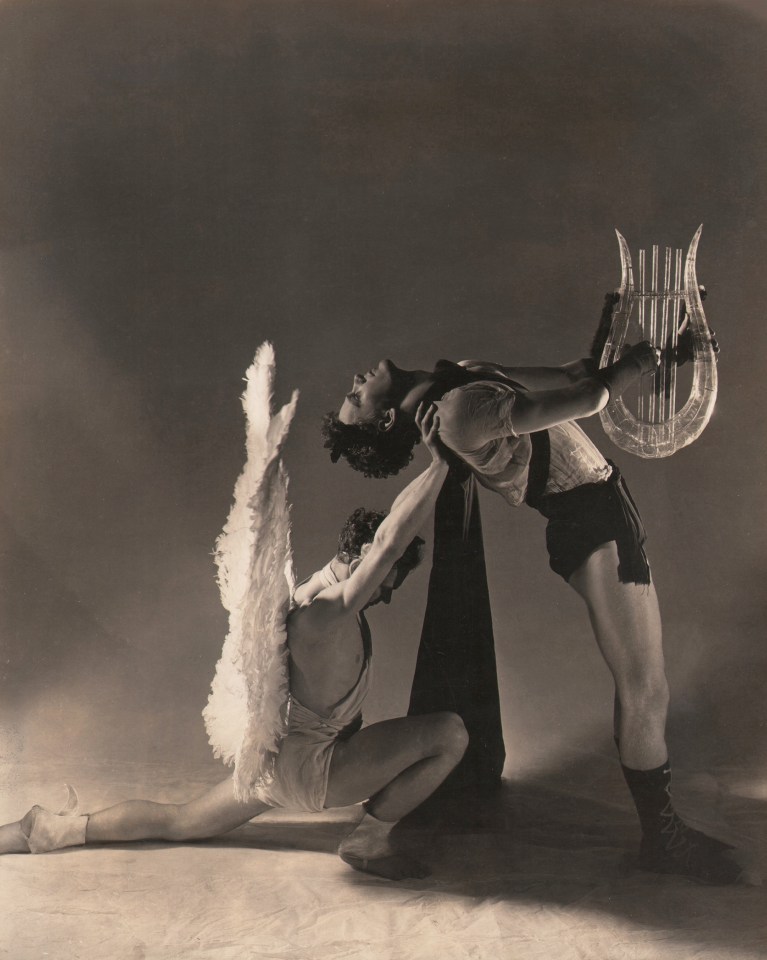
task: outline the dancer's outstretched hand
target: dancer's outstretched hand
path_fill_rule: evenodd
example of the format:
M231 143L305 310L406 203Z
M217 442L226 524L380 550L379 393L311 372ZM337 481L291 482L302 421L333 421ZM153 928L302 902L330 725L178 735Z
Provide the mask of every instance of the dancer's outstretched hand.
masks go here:
M447 449L439 438L439 416L435 403L428 404L421 402L418 407L415 417L415 422L420 431L424 445L429 451L434 462L447 461Z

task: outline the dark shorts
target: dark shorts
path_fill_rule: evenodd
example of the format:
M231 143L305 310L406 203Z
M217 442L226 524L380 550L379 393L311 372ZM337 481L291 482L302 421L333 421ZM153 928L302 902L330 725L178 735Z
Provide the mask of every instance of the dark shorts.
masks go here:
M611 463L613 473L605 482L585 484L563 493L543 495L536 509L547 517L546 540L552 569L567 581L599 545L613 541L617 543L619 561L618 575L621 582L646 584L650 582L649 564L643 547L646 535L639 513L617 467Z

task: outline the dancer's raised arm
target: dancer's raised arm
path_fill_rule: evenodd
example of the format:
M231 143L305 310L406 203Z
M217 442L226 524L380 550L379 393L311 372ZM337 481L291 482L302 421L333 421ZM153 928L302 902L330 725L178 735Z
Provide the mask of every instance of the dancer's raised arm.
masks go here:
M368 603L371 595L383 582L431 513L448 471L444 448L438 436L439 420L435 406L421 404L415 417L424 444L432 456L432 461L428 468L412 481L396 498L388 515L377 530L373 542L348 580L339 585L339 597L345 609L357 612Z

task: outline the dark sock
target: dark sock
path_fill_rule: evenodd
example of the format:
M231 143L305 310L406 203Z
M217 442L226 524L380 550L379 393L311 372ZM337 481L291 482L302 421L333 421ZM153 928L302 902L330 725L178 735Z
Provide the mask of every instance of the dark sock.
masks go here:
M636 770L622 765L623 773L636 807L643 833L647 836L658 835L673 813L670 794L671 784L671 772L670 765L668 761L658 767L650 770Z

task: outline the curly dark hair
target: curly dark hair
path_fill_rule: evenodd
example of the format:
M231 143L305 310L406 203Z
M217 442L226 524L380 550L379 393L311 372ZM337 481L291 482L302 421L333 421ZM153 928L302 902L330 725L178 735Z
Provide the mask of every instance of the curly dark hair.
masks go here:
M387 515L387 512L368 510L360 506L349 515L339 535L337 555L345 564L360 556L364 545L373 541L376 531ZM395 586L399 586L409 572L421 563L423 556L424 540L416 535L401 556L396 565L398 571Z
M331 411L323 417L322 432L325 448L330 450L331 459L335 464L342 455L352 468L371 478L386 478L394 475L409 464L413 457L414 448L420 441L420 433L414 421L402 416L398 417L388 431L380 431L375 420L364 421L353 424L345 424L340 421L337 414Z

